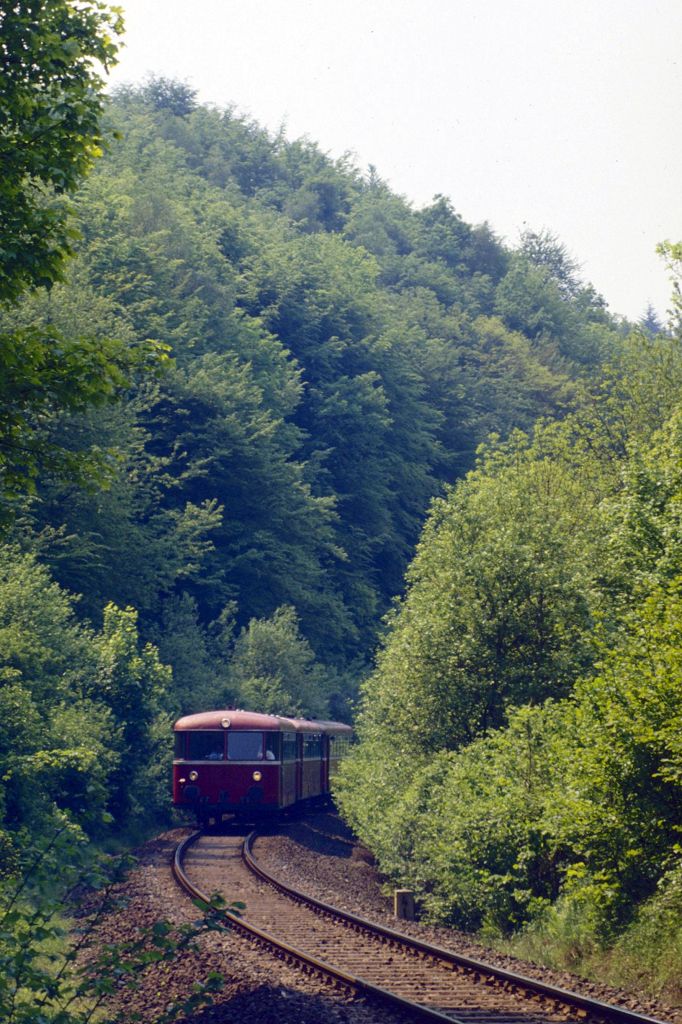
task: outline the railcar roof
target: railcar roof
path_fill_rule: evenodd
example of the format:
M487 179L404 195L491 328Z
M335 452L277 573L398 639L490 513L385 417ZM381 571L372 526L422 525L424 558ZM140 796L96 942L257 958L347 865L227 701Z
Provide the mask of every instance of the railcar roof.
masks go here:
M280 731L352 733L351 727L339 722L290 718L236 709L226 709L199 713L182 717L174 725L175 731L236 729L253 730L271 730ZM224 720L229 720L229 727L223 724Z

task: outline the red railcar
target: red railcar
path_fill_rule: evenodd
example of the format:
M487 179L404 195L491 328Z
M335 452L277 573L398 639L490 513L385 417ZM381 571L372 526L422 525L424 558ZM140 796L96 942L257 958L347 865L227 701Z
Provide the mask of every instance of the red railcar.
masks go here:
M201 823L230 813L244 818L262 816L324 800L330 793L330 779L353 737L350 726L335 722L292 719L240 710L226 710L200 713L181 718L174 724L175 752L173 766L173 802L176 807L193 810Z

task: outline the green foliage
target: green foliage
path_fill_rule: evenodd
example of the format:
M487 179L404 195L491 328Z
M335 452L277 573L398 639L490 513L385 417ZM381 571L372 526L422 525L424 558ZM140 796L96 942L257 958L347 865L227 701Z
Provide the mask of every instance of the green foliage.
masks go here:
M626 338L615 357L604 366L603 375L598 379L582 383L578 389L579 402L568 423L572 443L577 449L597 459L605 469L616 477L621 476L633 445L643 448L677 408L682 380L682 352L678 338L661 335L651 338L638 331Z
M229 669L229 685L238 702L247 707L259 709L267 713L325 718L328 713L329 682L322 667L316 663L314 653L306 640L300 635L298 618L293 608L285 606L276 611L270 620L252 620L236 641Z
M5 824L15 830L27 827L41 832L60 814L96 835L115 814L118 823L155 812L166 796L153 787L157 751L164 749L169 725L163 710L170 686L170 670L161 664L155 647L139 644L136 612L108 606L100 635L77 621L71 598L55 584L34 556L8 547L0 549L0 637L3 641L0 668L0 808Z
M673 290L671 304L671 324L678 334L682 325L682 242L674 243L666 240L657 247L658 254L664 259L669 272Z
M91 0L76 4L68 0L55 0L48 5L24 1L0 4L0 159L3 170L0 186L0 308L4 311L17 304L25 292L64 279L66 259L73 254L79 234L73 223L68 199L103 152L104 136L100 123L104 107L102 70L114 64L118 47L114 38L123 28L119 10ZM105 479L109 466L99 447L72 447L57 440L54 423L61 412L74 413L112 401L128 386L134 373L158 362L167 349L145 341L129 349L125 343L72 330L59 330L54 323L24 324L0 323L0 520L9 520L18 494L35 490L36 478L45 470L74 480Z
M29 0L0 4L1 61L0 122L0 155L3 171L0 187L0 218L4 227L0 257L0 301L14 301L28 288L52 283L62 276L64 260L72 250L74 234L67 224L68 208L61 197L74 191L101 153L104 140L100 125L104 83L97 70L97 64L107 70L115 61L118 47L113 37L122 31L121 11L94 0L76 4L67 0L52 0L49 6Z
M597 516L598 482L588 469L577 475L573 466L543 451L540 436L534 449L521 435L505 446L494 446L482 457L480 468L451 491L447 499L435 504L408 576L409 595L393 615L391 630L375 674L366 685L368 723L383 723L400 736L400 743L406 750L427 751L461 746L489 727L502 725L508 705L564 694L589 663L594 555L602 536Z
M69 597L56 586L35 559L12 548L0 549L0 636L3 642L0 663L0 808L4 821L15 828L23 826L42 829L58 808L71 813L74 820L96 829L102 821L107 801L106 783L117 757L111 750L113 725L106 710L89 702L83 695L84 685L93 667L90 631L78 624Z
M47 842L25 851L25 862L13 878L0 881L0 1014L8 1024L87 1024L105 1014L112 1024L124 1024L134 1018L124 1009L112 1010L112 997L133 993L151 968L171 961L206 931L223 929L220 900L204 908L203 918L193 924L177 927L162 919L124 943L101 944L98 953L91 953L96 928L107 914L124 909L115 885L123 880L128 865L122 860L99 864L79 839L62 826ZM156 1024L163 1024L210 1005L222 985L222 977L211 972L205 980L197 981L186 998L169 1004L165 1012L155 1019ZM61 909L79 885L91 887L91 915L79 918L78 929L69 932Z
M570 308L565 305L557 285L548 272L517 255L512 260L507 274L497 289L495 310L504 320L511 329L520 331L534 340L562 336L566 328L566 319L570 314Z
M659 880L656 891L639 909L634 920L615 944L607 959L609 974L615 983L629 988L652 991L672 1006L679 1004L682 993L680 980L682 959L682 870L678 864L664 874Z
M105 609L102 634L96 645L96 663L89 695L110 709L116 732L115 744L119 758L119 764L109 780L109 806L117 820L125 821L132 811L148 810L149 795L145 793L143 771L154 762L157 745L154 741L153 726L171 681L170 669L160 662L156 648L147 642L140 650L136 611L131 608L121 609L109 604Z
M643 314L638 321L638 325L642 331L652 337L662 332L664 327L654 306L649 302Z
M164 346L149 345L136 351L117 341L90 337L67 337L54 327L27 327L0 334L0 364L3 370L0 385L0 518L8 519L19 495L26 491L35 492L37 477L45 471L87 485L93 478L105 482L112 472L112 455L94 445L88 446L64 444L59 435L59 415L79 413L114 401L130 383L132 375L164 356Z
M274 137L234 113L198 107L186 85L155 78L139 88L120 89L107 117L122 137L77 197L83 242L68 287L55 289L48 309L31 300L22 311L30 323L84 336L84 310L95 307L108 337L120 337L128 352L169 344L175 359L160 383L134 383L124 406L48 419L46 441L76 452L99 452L108 469L107 493L61 484L45 476L21 523L44 539L44 553L60 583L83 595L82 611L97 622L107 601L138 608L144 633L162 644L163 609L186 597L195 607L198 636L234 601L238 628L291 604L315 653L340 671L371 653L381 618L401 585L427 506L445 478L452 479L473 465L476 448L490 430L530 429L537 416L563 412L571 400L577 361L557 358L558 335L515 332L493 315L496 295L511 271L509 254L485 225L472 229L442 196L422 211L415 211L372 175L366 180L346 160L332 162L311 143ZM557 299L564 339L577 350L586 331L616 336L607 318L599 321L575 298ZM540 302L552 291L543 277Z
M38 563L33 554L23 552L12 546L2 546L0 550L0 644L3 681L20 683L39 702L52 702L65 697L70 692L72 681L81 679L84 665L89 665L90 632L78 623L71 600L51 579L48 571Z
M225 680L234 632L234 604L228 604L217 618L206 627L199 621L197 603L185 592L178 596L171 596L163 605L160 626L151 634L158 647L161 660L173 668L171 704L181 713L191 713L198 708L218 707L225 699Z
M186 84L160 76L151 76L144 87L143 96L157 110L166 110L171 114L177 116L183 116L192 112L196 106L196 91Z
M586 936L579 955L611 938L628 922L633 907L651 895L659 878L674 860L682 824L682 761L680 705L682 659L681 602L678 585L672 591L655 593L631 617L622 643L606 653L595 675L579 682L570 700L514 710L507 727L480 738L456 754L437 754L412 760L386 796L382 774L391 772L390 737L372 746L366 741L344 767L336 790L343 810L378 854L381 869L418 889L424 909L432 916L463 926L505 933L533 920L540 935L562 923L582 919Z
M408 595L393 614L377 670L366 684L359 724L360 741L336 781L337 800L388 876L416 889L426 915L480 931L488 938L513 935L506 948L623 982L640 983L679 999L679 910L676 900L682 818L682 664L679 470L682 460L679 396L679 339L636 335L622 350L619 363L563 423L537 425L532 440L519 436L483 448L478 468L435 506L408 576ZM635 948L642 942L641 971L637 970Z
M662 428L648 438L631 445L631 453L623 471L623 486L608 505L612 523L611 561L615 584L627 604L636 596L644 595L659 583L673 580L682 573L680 554L680 498L682 483L682 410L678 407Z
M545 230L538 232L527 229L522 232L520 252L534 265L545 269L550 277L557 285L562 295L568 298L574 297L579 293L581 286L579 275L580 266L553 232Z

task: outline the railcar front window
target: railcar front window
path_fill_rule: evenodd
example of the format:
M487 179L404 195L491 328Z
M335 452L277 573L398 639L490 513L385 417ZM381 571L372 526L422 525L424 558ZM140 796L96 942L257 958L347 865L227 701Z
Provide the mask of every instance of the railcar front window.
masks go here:
M185 755L185 733L180 732L175 734L175 744L174 755L175 759L183 759Z
M263 734L260 732L235 732L228 735L228 760L235 761L254 761L263 759Z
M265 760L272 761L280 761L280 734L277 732L264 732L265 746Z
M224 757L224 738L222 733L214 732L194 732L192 731L188 733L188 760L222 760Z

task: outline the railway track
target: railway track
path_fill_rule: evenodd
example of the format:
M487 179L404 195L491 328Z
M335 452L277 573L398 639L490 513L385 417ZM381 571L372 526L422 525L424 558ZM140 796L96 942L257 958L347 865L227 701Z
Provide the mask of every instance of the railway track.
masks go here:
M336 985L393 1006L409 1021L429 1020L459 1024L661 1024L650 1018L536 981L420 941L316 900L286 885L263 869L252 852L256 835L210 835L198 831L181 842L175 852L172 872L185 891L209 904L215 891L246 903L244 917L223 911L231 926L245 933L271 954Z

